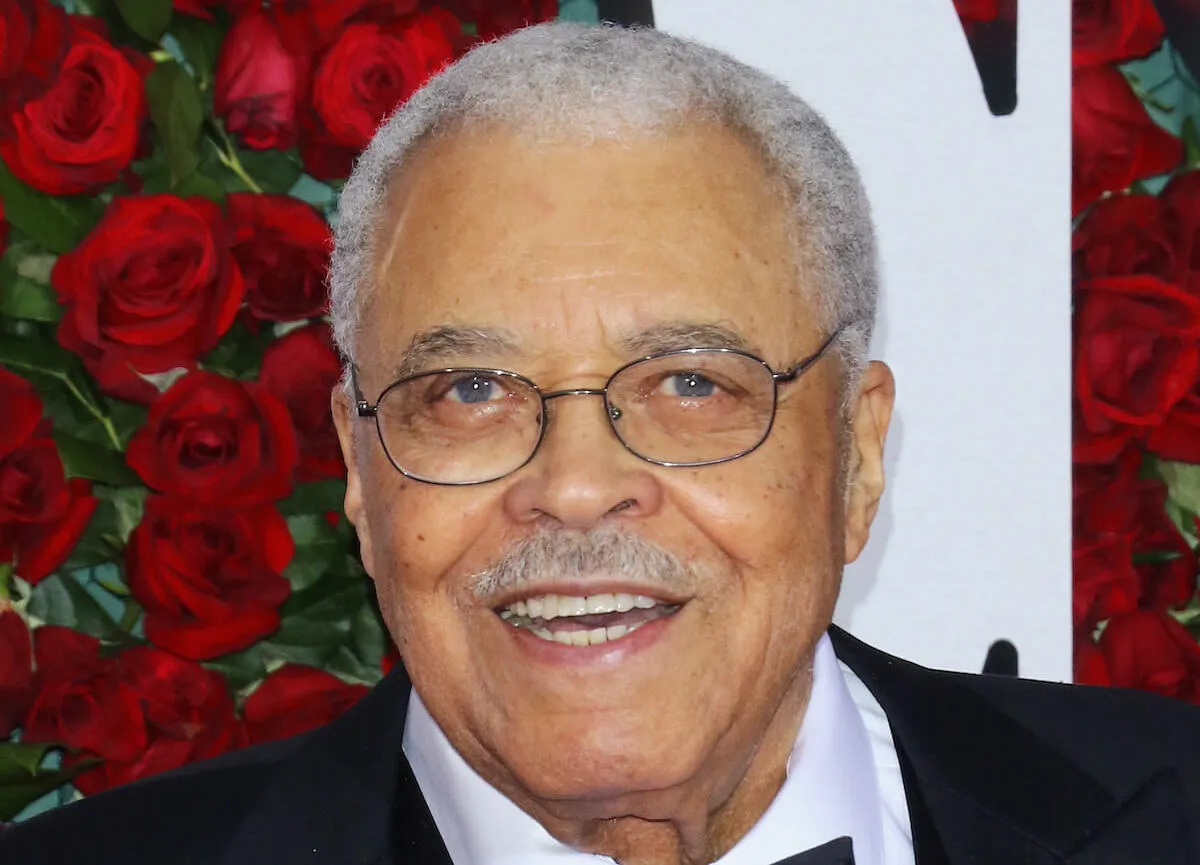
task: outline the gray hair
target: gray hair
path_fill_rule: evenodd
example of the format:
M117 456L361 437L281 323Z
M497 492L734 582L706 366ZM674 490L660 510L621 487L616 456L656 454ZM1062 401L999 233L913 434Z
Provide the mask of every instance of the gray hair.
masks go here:
M656 31L558 22L527 28L498 41L481 44L431 80L385 121L356 163L342 193L330 275L332 321L335 340L345 359L352 360L361 315L369 299L373 250L389 179L428 138L477 125L501 125L521 132L585 141L660 131L690 120L714 121L739 134L760 152L767 166L785 184L794 215L802 286L815 278L812 300L825 328L844 327L838 346L848 382L854 381L865 364L874 323L878 289L875 243L868 200L851 157L822 117L782 83L713 49Z

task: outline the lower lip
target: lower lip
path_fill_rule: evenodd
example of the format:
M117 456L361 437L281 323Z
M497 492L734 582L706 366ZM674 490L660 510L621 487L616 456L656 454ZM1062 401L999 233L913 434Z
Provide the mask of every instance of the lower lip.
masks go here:
M497 622L509 632L521 651L535 661L548 664L575 666L585 666L601 663L609 664L625 661L631 656L648 649L663 638L668 628L683 612L682 608L673 614L649 621L617 640L593 646L574 646L546 640L531 633L524 628L514 627L497 618Z

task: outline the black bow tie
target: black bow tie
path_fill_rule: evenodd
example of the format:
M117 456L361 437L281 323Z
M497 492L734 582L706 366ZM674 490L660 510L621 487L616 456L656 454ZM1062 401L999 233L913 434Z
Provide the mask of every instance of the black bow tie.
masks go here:
M841 837L820 846L779 861L774 865L854 865L854 859L852 849L852 840L848 837Z

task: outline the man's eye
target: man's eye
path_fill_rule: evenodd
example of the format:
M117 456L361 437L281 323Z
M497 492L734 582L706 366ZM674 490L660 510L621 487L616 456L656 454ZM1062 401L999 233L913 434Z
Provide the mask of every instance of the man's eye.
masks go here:
M480 375L470 375L452 383L445 393L446 398L453 402L468 404L478 404L502 398L504 394L503 388L494 378Z
M687 398L700 398L713 396L719 387L710 379L697 372L684 372L667 375L660 386L663 393L672 397Z

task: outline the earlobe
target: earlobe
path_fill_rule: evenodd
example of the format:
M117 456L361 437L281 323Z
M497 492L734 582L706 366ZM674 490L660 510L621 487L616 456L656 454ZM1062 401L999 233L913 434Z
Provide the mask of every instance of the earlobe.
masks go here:
M895 381L892 372L883 362L870 362L861 375L856 407L851 421L845 521L845 562L854 561L865 546L885 488L884 451L895 398Z
M344 502L344 511L347 518L355 528L360 542L360 553L363 564L369 575L374 573L368 522L365 518L363 507L361 477L355 449L354 411L351 400L339 382L331 391L331 409L342 455L347 471L347 484Z

